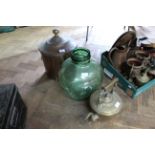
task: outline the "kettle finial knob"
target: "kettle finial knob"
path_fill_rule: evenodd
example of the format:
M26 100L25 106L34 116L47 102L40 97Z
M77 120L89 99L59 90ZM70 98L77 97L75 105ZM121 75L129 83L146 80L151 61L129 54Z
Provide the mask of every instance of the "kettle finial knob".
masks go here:
M59 33L59 30L55 29L54 28L53 32L56 37Z

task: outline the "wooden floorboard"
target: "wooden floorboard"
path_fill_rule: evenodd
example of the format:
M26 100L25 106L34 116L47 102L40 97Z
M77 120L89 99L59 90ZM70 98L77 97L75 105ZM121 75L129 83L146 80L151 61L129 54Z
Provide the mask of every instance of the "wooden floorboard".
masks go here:
M130 98L120 89L116 88L117 93L121 96L124 104L124 108L122 112L115 116L110 118L102 117L96 122L92 123L85 120L86 115L89 113L90 109L88 103L88 101L84 102L80 102L74 101L64 95L64 93L57 82L47 78L41 57L39 52L28 52L30 53L23 54L0 61L0 84L9 83L15 83L19 89L20 92L28 108L28 112L26 124L26 128L132 128L155 128L155 104L154 100L155 96L155 88L152 88L141 95L134 100ZM32 60L32 56L36 58ZM2 67L4 63L6 66ZM11 64L8 62L12 62Z
M0 84L9 83L15 83L17 86L28 109L26 124L26 128L89 128L99 128L103 129L110 128L127 128L131 129L138 128L155 128L155 88L151 88L144 93L133 100L129 97L120 89L116 87L116 92L122 97L124 107L121 113L113 117L102 117L96 122L90 122L84 119L89 112L91 110L89 106L88 101L83 102L79 102L72 100L64 94L63 90L59 86L58 82L48 79L45 73L43 62L42 62L40 53L35 49L31 49L30 51L18 54L15 56L4 58L0 60ZM102 48L101 46L97 49L93 51L95 52ZM4 34L3 38L8 39ZM93 46L88 46L92 49ZM109 81L106 79L105 83ZM93 55L96 56L96 54Z

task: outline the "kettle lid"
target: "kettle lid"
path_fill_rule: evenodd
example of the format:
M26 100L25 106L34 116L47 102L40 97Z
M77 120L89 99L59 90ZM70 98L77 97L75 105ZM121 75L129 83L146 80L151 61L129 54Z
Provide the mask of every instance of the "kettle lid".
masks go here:
M105 92L103 91L105 90L98 90L94 92L91 96L90 101L90 105L91 107L97 114L107 116L111 116L116 114L120 112L122 108L122 101L118 94L115 92L112 93L112 94Z
M63 42L67 42L57 34L61 33L60 32L59 30L55 29L53 31L54 36L48 40L46 42L46 46L54 46L52 45L56 46L60 45L59 46L63 44L65 43Z
M59 51L60 50L64 50L64 52L67 48L67 50L71 50L75 48L76 47L75 42L70 39L66 38L63 38L59 36L60 31L58 29L54 29L53 32L54 36L41 44L39 48L40 52L47 53L58 53Z

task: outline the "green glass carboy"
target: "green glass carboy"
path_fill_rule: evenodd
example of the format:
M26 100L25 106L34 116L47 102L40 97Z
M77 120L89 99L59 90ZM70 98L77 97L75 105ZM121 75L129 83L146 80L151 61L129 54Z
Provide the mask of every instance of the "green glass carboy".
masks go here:
M82 100L86 99L101 85L102 81L103 72L101 66L94 61L90 59L91 57L90 52L88 49L82 48L75 48L71 53L71 57L65 60L59 73L59 82L61 86L65 91L67 95L76 100Z

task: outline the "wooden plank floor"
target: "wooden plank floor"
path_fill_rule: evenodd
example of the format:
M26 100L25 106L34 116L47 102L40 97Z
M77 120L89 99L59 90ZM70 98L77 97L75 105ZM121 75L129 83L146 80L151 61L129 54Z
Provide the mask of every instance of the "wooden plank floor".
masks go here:
M36 48L30 49L24 48L23 47L24 51L17 55L0 60L0 84L9 83L15 83L18 87L21 94L28 108L28 112L26 124L26 128L132 128L155 128L155 88L152 88L141 95L134 100L128 97L123 91L116 87L117 94L118 92L122 98L124 105L124 107L121 113L113 117L108 118L106 117L102 117L96 122L90 122L85 120L86 116L91 109L89 107L88 101L80 102L74 101L64 95L64 93L57 82L49 79L46 77L44 67L42 62L40 53L39 53ZM99 47L93 51L97 51L103 47ZM14 45L8 50L15 49ZM89 45L88 46L91 50L93 46ZM105 83L109 82L105 79ZM19 45L22 46L23 42ZM85 35L85 33L82 34Z
M155 128L155 89L153 88L147 91L134 100L130 99L123 91L118 88L116 90L121 96L123 100L124 106L123 111L119 114L111 118L101 117L98 121L94 123L86 121L85 118L88 113L90 109L88 105L88 101L84 102L80 102L74 101L64 95L64 93L57 82L51 80L46 77L43 64L40 55L41 54L37 51L27 53L23 54L13 57L1 60L0 63L0 84L5 83L15 83L18 87L21 94L28 108L28 112L26 124L26 128Z

